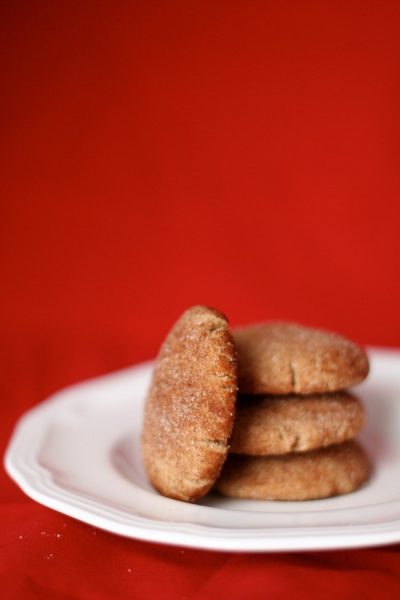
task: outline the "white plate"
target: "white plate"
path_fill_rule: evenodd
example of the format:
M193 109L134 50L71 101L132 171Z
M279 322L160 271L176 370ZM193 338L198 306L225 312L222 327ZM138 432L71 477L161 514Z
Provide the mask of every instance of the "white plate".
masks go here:
M30 497L51 508L108 531L134 538L163 543L207 549L237 551L283 551L371 546L400 541L400 351L372 350L370 354L372 368L370 376L358 389L368 411L368 425L361 437L374 463L375 471L371 481L360 490L345 496L317 501L299 502L245 501L231 500L211 494L195 505L164 498L157 494L148 483L141 463L139 443L144 398L153 366L148 363L77 385L62 391L29 412L20 421L9 444L5 459L6 468L9 474Z

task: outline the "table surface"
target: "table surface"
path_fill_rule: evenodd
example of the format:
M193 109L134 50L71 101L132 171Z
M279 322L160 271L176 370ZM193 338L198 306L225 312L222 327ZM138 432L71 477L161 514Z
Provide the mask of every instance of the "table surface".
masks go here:
M233 325L270 319L287 319L340 332L363 344L400 347L399 114L400 6L395 2L336 3L329 6L315 2L149 3L63 4L2 2L0 9L0 51L3 83L0 103L2 119L0 219L0 386L1 392L0 449L3 454L18 417L51 393L71 383L153 358L171 324L186 307L200 302L224 310ZM9 598L140 598L159 594L166 598L245 598L286 598L292 591L298 598L341 597L392 598L400 592L400 545L336 552L237 554L191 550L124 539L63 516L29 500L1 470L0 475L0 581Z

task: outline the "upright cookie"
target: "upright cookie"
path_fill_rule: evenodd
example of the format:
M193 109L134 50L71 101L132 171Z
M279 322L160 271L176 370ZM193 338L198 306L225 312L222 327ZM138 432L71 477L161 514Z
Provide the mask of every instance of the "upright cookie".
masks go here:
M290 454L273 457L252 457L240 455L230 455L216 484L216 489L223 494L232 498L267 500L308 500L322 498L349 493L356 490L368 479L370 472L370 464L367 456L361 447L354 441L350 441L343 444L315 450L306 453Z
M278 455L293 452L301 452L340 443L354 438L362 428L365 419L364 410L359 400L354 396L346 392L336 392L337 393L305 396L294 395L288 396L253 396L239 397L237 404L237 412L230 445L230 451L237 454L258 455Z
M288 323L271 322L239 329L234 332L234 338L238 353L239 367L239 392L246 394L310 394L337 391L360 382L367 376L369 368L367 356L361 347L343 337L336 334Z
M228 442L233 426L237 388L237 367L236 352L226 317L218 311L201 306L195 306L186 311L173 327L161 348L156 363L146 403L142 436L142 456L147 475L156 489L165 496L182 500L193 501L207 493L214 483L220 472L228 451Z

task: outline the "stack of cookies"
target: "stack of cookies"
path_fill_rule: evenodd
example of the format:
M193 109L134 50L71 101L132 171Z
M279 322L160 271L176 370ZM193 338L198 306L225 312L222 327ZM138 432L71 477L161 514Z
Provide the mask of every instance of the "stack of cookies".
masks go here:
M214 487L223 494L237 498L288 500L302 500L348 493L360 487L368 477L370 469L368 459L354 438L364 423L364 412L358 398L342 390L365 379L368 372L368 359L359 346L337 335L286 323L273 323L253 326L231 332L226 317L216 310L198 305L186 311L173 327L160 350L146 402L142 438L142 456L147 475L155 488L165 496L193 502Z
M239 391L236 417L230 444L230 454L216 485L220 492L226 495L239 498L286 500L306 500L347 493L359 488L369 474L369 462L363 450L354 439L364 425L365 417L364 410L358 398L344 389L362 381L368 374L368 360L363 350L352 342L338 335L288 323L268 323L249 327L233 332L239 359Z

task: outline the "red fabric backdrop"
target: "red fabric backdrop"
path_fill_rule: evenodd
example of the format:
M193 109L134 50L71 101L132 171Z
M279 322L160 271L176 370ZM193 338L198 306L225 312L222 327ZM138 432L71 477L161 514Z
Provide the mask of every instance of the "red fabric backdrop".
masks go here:
M400 147L400 7L398 2L365 2L83 2L2 2L0 7L1 115L1 292L0 296L1 408L0 430L2 453L18 416L51 392L67 384L154 356L166 331L185 307L203 302L225 311L233 324L279 317L336 330L367 344L400 345L400 241L399 237ZM32 502L1 472L1 581L8 598L131 598L161 594L166 598L218 598L223 591L232 598L285 598L291 592L308 599L333 594L343 597L393 597L400 592L400 547L330 553L237 555L170 548L118 538L59 515Z

